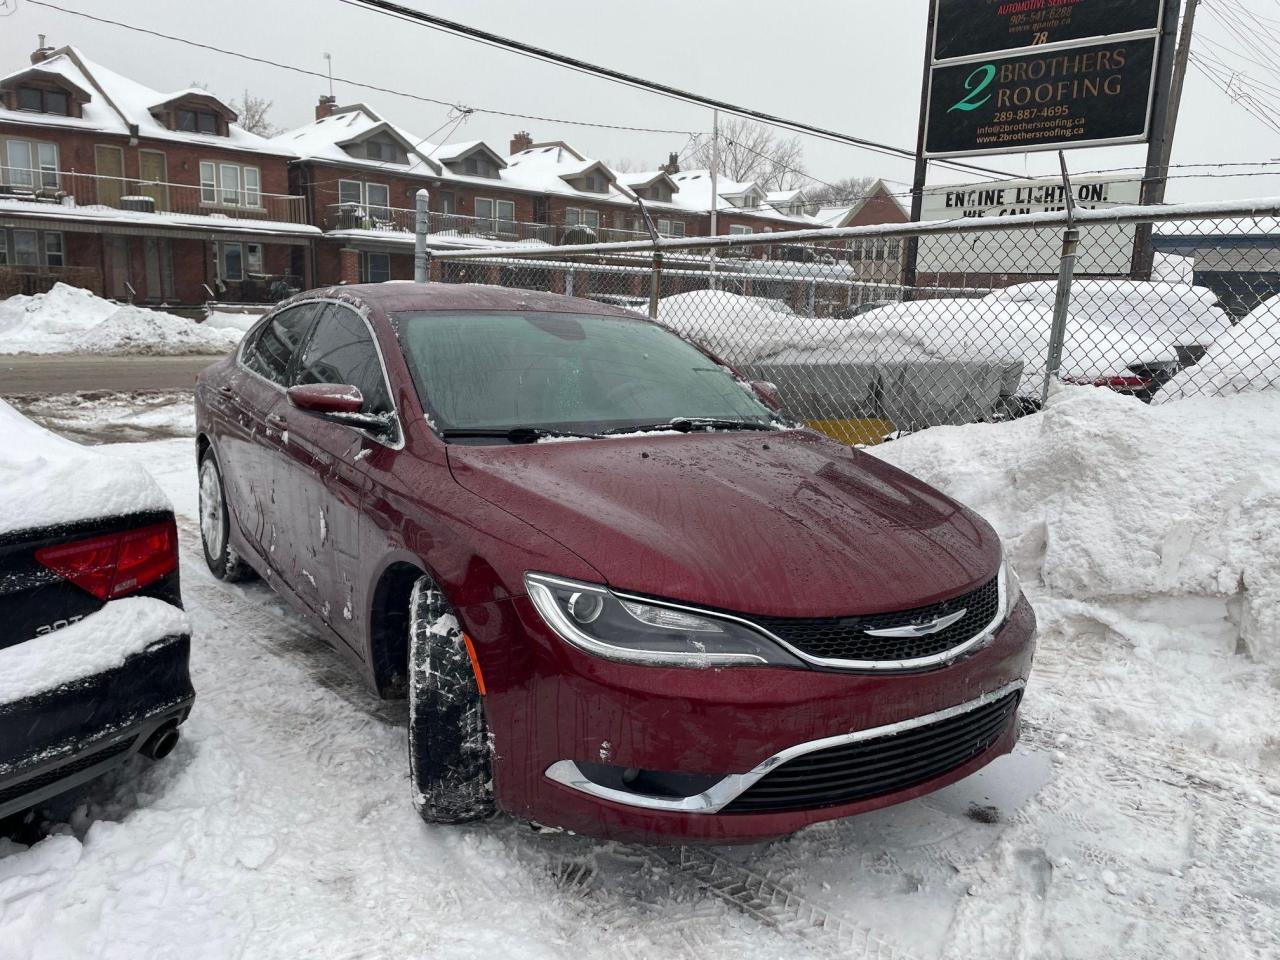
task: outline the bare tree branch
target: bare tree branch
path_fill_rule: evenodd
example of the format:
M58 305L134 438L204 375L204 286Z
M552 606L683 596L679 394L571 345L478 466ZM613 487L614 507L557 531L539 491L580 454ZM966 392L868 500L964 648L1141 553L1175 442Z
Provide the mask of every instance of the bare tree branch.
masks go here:
M251 133L270 138L281 131L270 122L269 114L274 102L263 97L254 96L246 89L240 101L232 101L230 105L239 116L238 125Z
M721 124L718 163L718 173L732 180L757 182L766 190L790 189L801 186L810 180L804 170L803 147L798 137L781 138L770 128L741 118L731 118ZM690 152L689 161L692 167L710 167L712 160L712 138L699 139Z

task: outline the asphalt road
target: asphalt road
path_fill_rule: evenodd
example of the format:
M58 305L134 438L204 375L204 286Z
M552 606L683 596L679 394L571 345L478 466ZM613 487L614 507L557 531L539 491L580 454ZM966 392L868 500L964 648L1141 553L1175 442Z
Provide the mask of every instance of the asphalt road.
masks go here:
M215 355L167 357L123 356L44 355L0 357L0 396L22 396L100 391L132 392L140 391L191 390L198 372L221 358Z

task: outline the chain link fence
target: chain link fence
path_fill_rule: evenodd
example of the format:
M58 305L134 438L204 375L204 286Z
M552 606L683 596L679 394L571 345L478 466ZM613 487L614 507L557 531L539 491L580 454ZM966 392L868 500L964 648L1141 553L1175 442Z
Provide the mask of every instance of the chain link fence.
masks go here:
M892 435L937 425L1008 419L1037 411L1054 381L1094 385L1156 403L1193 396L1280 386L1280 301L1270 299L1280 286L1280 203L1114 209L952 222L633 243L440 252L432 257L431 279L561 293L635 309L696 340L749 378L775 384L789 414L844 442L873 443Z

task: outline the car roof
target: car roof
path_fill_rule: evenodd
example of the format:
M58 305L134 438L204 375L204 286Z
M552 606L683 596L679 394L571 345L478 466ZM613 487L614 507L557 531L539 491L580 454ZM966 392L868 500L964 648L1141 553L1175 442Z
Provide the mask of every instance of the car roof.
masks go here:
M328 296L367 306L373 310L385 314L410 311L423 312L510 311L574 313L648 320L643 314L605 303L564 295L482 284L426 283L392 281L383 283L342 285L314 290L297 295L296 300L303 300L318 296Z

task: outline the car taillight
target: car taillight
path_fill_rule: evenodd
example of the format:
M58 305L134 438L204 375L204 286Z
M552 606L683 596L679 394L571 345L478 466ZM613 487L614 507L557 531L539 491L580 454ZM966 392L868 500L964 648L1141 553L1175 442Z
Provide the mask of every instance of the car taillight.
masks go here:
M38 549L34 554L37 562L102 600L111 600L133 593L171 573L178 565L176 530L173 520L121 532Z

